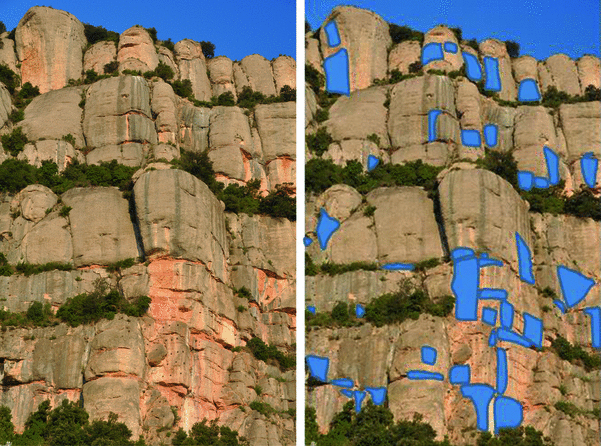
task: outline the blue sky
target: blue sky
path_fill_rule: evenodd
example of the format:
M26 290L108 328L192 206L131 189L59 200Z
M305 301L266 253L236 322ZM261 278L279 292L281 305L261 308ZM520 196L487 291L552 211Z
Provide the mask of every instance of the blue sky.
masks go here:
M103 26L110 30L121 32L136 24L157 29L159 39L164 40L171 38L173 42L188 38L198 41L212 41L216 46L215 55L224 55L234 60L240 60L249 54L258 53L269 59L285 54L295 57L296 47L295 39L296 5L295 0L231 0L227 1L187 0L160 1L156 0L103 0L91 2L75 0L43 0L39 2L28 0L0 0L0 20L4 22L8 30L13 29L29 8L36 5L48 6L70 12L82 22Z
M331 0L306 0L305 14L313 29L320 26L334 6L341 4L349 4L372 10L390 22L408 26L424 32L439 24L462 28L464 38L482 40L488 37L493 37L502 40L513 40L521 44L521 55L530 55L540 60L545 59L555 53L562 52L575 59L587 53L599 55L599 40L600 0L574 0L570 1L548 0L507 0L503 1L463 0L422 0L418 1L388 0L357 0L346 2Z

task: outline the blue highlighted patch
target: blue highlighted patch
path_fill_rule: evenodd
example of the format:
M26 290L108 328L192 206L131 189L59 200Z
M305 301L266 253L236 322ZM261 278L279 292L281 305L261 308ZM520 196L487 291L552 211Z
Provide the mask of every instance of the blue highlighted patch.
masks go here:
M581 171L585 181L588 187L594 188L596 184L596 178L598 166L598 160L594 156L593 152L588 152L583 155L580 161Z
M366 391L370 394L372 400L375 405L381 405L385 402L386 398L387 391L386 387L377 387L379 388L366 387Z
M497 125L492 124L488 124L484 126L483 130L485 141L487 147L494 147L497 145L498 139L498 129Z
M324 30L327 36L328 44L331 47L337 47L341 42L336 23L334 21L330 21L329 23L325 25Z
M339 229L340 225L338 220L330 216L324 208L321 208L320 215L316 229L317 236L320 246L321 250L325 250L330 239L334 232Z
M555 299L553 302L563 314L565 314L567 310L567 309L564 303L560 300Z
M522 102L533 102L538 101L542 98L537 84L534 79L526 78L528 79L523 79L520 83L518 93L518 100Z
M306 247L310 246L313 242L313 241L310 237L306 236L303 239L303 243L305 247Z
M433 109L428 112L428 141L431 142L436 141L437 133L437 118L442 112L441 110Z
M534 177L534 184L535 188L544 189L549 188L549 181L547 178L543 177Z
M331 93L336 93L350 96L349 63L348 53L346 49L343 48L334 54L326 58L323 63L325 74L326 72L326 90Z
M501 326L505 328L510 328L513 326L514 310L512 305L506 301L502 301L500 307L500 318Z
M536 284L533 272L533 263L532 259L531 252L526 243L517 231L515 234L518 255L519 271L520 279L525 282L532 285Z
M356 413L360 413L361 407L363 401L366 396L366 392L357 390L353 392L353 396L355 401L355 409Z
M310 372L311 376L323 382L327 382L327 377L329 365L329 358L325 357L321 357L313 355L307 355L306 358L306 362Z
M543 148L547 168L549 181L550 185L556 185L560 182L559 169L559 158L557 154L551 149L545 146Z
M584 300L586 296L595 283L594 281L581 273L570 269L564 266L557 266L557 273L560 284L563 297L568 308L572 307Z
M349 390L345 389L341 389L343 390L340 390L340 393L349 398L353 398L353 392Z
M521 403L512 398L504 396L499 396L495 399L494 406L494 414L495 434L496 436L501 428L515 428L519 427L523 420L523 409Z
M434 365L436 363L437 357L437 350L434 348L430 346L422 346L421 349L421 361L426 364L430 365Z
M308 311L313 314L316 314L316 307L314 306L307 306L307 311Z
M418 370L412 370L407 372L407 377L411 380L436 380L443 381L445 377L440 373Z
M543 332L543 325L542 320L528 313L524 313L524 327L523 331L524 337L531 341L533 345L539 348L542 348Z
M448 41L444 43L444 51L447 52L451 53L456 54L458 50L458 45L453 42Z
M461 130L461 135L462 145L469 147L481 147L481 138L479 130L469 130Z
M488 385L484 384L466 384L461 387L462 396L471 400L475 408L477 419L477 426L480 431L488 431L488 407L495 393L495 389Z
M517 175L519 188L526 191L530 191L534 185L534 175L532 172L526 171L519 171Z
M456 365L451 368L449 374L449 381L453 384L469 384L470 380L470 365Z
M372 155L369 155L367 161L367 169L368 171L372 171L379 163L379 159L376 157Z
M349 388L353 387L354 383L350 378L343 378L341 379L335 379L331 381L332 384L341 387Z
M499 394L503 394L506 391L508 382L507 357L505 349L498 348L496 352L497 356L497 365L496 386L496 390Z
M497 311L493 308L489 307L484 307L482 311L482 321L487 324L491 326L495 326L496 322L497 315Z
M469 80L476 82L480 81L482 78L482 69L477 57L471 53L465 52L461 52L466 66L466 73Z
M440 60L444 60L444 55L442 45L441 43L432 42L425 45L422 50L422 64L424 66L433 61Z
M486 75L484 89L490 91L495 91L497 92L501 90L501 81L499 71L499 64L497 59L489 56L485 56L483 60L484 62L485 71Z
M388 270L406 270L410 271L414 269L414 265L412 264L400 263L388 263L381 266L381 269Z
M364 317L365 313L365 309L362 305L358 304L355 307L356 318L360 318Z

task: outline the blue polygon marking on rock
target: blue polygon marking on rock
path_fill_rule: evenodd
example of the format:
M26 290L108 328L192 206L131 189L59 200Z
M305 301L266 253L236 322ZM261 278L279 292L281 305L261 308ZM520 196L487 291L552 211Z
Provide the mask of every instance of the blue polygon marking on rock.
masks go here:
M543 150L545 157L548 175L549 184L554 186L558 184L560 180L559 171L559 158L557 154L553 150L546 146L544 146Z
M530 78L526 78L521 81L519 86L518 95L518 100L522 102L533 102L541 100L541 95L537 84L535 80Z
M371 388L373 387L366 387L366 391L370 394L372 400L375 405L382 405L385 401L386 400L387 388L385 387Z
M407 377L411 380L436 380L443 381L445 377L440 373L418 370L412 370L407 372Z
M544 189L549 188L549 181L547 178L543 177L534 177L534 186L535 188Z
M496 322L497 312L496 310L490 307L484 307L482 311L482 321L487 324L491 326L495 326Z
M368 171L372 171L378 165L380 160L376 157L372 155L370 155L368 156L367 165L367 169Z
M469 80L476 82L480 81L482 78L482 69L477 57L477 56L467 52L461 52L466 66L466 73Z
M326 58L323 63L325 74L326 72L326 90L331 93L336 93L350 96L349 63L348 53L346 49L343 48L334 54Z
M335 379L331 381L332 384L341 387L349 388L353 387L354 383L350 378L343 378L341 379Z
M461 130L461 137L462 145L469 147L481 147L481 138L479 130L466 129L468 130Z
M505 328L510 329L513 325L514 310L513 305L506 301L502 301L500 307L500 320L501 326Z
M329 23L325 25L324 29L326 33L329 47L337 47L341 42L336 23L334 21L330 21Z
M381 269L390 270L406 270L410 271L414 269L414 265L412 264L400 263L388 263L381 266Z
M520 426L523 420L523 407L518 401L512 398L504 396L498 396L494 402L494 426L495 434L496 436L501 428L516 428Z
M591 334L592 344L593 348L600 349L601 347L601 308L597 307L591 307L584 310L585 314L588 314L591 318Z
M323 382L327 382L327 377L329 365L329 359L326 357L321 357L313 355L307 355L306 358L306 362L309 368L310 373L314 378L318 379Z
M517 175L519 188L526 191L530 191L534 185L534 175L532 172L526 171L519 171Z
M341 388L340 393L349 398L353 398L353 391L351 391L346 389L342 389Z
M581 273L570 269L564 266L557 266L557 273L564 301L569 309L584 300L586 296L595 283L593 279L589 278Z
M470 365L456 365L450 368L449 375L449 381L453 384L469 384L470 380Z
M477 419L477 426L479 430L484 431L488 430L488 409L490 402L495 394L495 390L492 386L484 384L466 384L461 387L462 396L471 400L475 408Z
M310 237L306 236L303 239L303 243L305 247L306 247L310 246L313 242L313 241Z
M543 324L541 319L534 316L526 312L525 312L523 316L524 320L524 327L523 331L524 337L531 341L533 345L538 348L542 348L543 332Z
M432 42L425 45L422 50L422 65L424 66L433 61L439 60L443 60L444 58L443 48L441 43Z
M488 124L483 127L483 131L485 140L487 147L496 147L498 140L498 129L497 125L492 124Z
M316 314L316 307L314 306L307 306L307 311L311 312L312 314Z
M316 229L317 236L320 246L321 250L325 250L330 239L334 232L339 229L340 225L338 220L330 216L324 208L321 208L320 215Z
M565 314L567 309L566 308L565 304L560 300L555 299L553 302L563 314Z
M437 351L435 348L426 345L421 347L421 361L426 364L430 365L434 365L436 362L437 355Z
M535 280L533 272L533 264L531 252L526 243L524 239L516 232L515 234L518 256L519 271L520 279L528 284L535 285Z
M357 319L358 318L362 318L365 314L365 309L362 305L358 304L355 307L355 311Z
M428 112L428 141L431 142L436 141L437 135L437 121L438 117L442 112L441 110L433 109Z
M499 92L497 91L501 91L501 82L499 70L499 63L497 58L486 56L483 58L486 76L484 88L485 90Z
M444 51L447 52L455 54L458 52L458 46L454 42L446 41L444 44Z
M598 166L598 160L594 156L593 152L588 152L583 155L580 161L581 171L587 186L591 188L595 187L596 182L596 178Z
M366 392L357 390L353 392L353 396L355 401L355 409L356 413L360 413L362 403L366 395Z
M507 357L506 350L498 347L496 353L497 359L497 363L496 386L496 390L499 394L503 394L506 391L508 382Z

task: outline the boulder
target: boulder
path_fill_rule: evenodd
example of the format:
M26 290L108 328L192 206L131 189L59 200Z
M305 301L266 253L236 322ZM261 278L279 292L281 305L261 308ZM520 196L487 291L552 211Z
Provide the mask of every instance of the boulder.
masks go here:
M126 69L135 70L139 70L143 72L154 70L158 65L159 59L152 39L147 30L140 26L136 25L126 30L120 35L119 40L117 56L120 72Z
M158 141L161 143L176 143L179 130L177 115L178 101L171 85L163 81L159 81L152 84L152 90L151 107L152 113L156 116L155 121L155 126L157 131Z
M62 196L63 203L72 208L69 214L69 219L73 241L73 258L75 266L105 265L129 258L135 258L139 256L133 226L129 213L129 205L118 189L110 187L94 188L95 189L75 188L68 191Z
M587 86L592 85L597 88L601 88L601 64L599 58L591 55L586 55L577 60L577 66L579 79L583 94L585 91Z
M26 144L23 151L17 155L17 159L27 161L28 163L37 167L41 167L43 161L50 161L57 164L59 172L64 171L66 167L74 161L83 162L85 159L82 153L75 149L70 143L63 140L40 140L33 143Z
M457 53L452 53L447 51L443 51L444 59L430 62L424 66L424 71L432 69L445 71L447 73L460 70L464 63L463 58L459 49L459 43L453 31L446 26L442 25L439 25L425 33L423 45L424 47L431 43L439 43L444 47L445 42L451 42L457 46Z
M580 95L582 92L580 85L576 63L565 54L554 54L545 61L544 65L548 72L552 81L551 85L553 85L560 91L566 92L570 95L575 96ZM547 86L542 86L546 90Z
M564 104L560 106L559 113L565 138L568 157L568 162L571 163L580 158L585 153L589 152L598 153L598 149L601 143L601 128L599 124L601 121L601 113L598 102L586 102L588 103Z
M203 182L183 171L170 169L145 172L137 181L134 187L136 210L145 255L160 254L203 262L220 279L225 280L227 258L225 225L222 205Z
M21 75L22 83L30 82L33 86L37 86L42 94L52 90L63 88L67 83L69 79L81 80L83 64L83 51L87 43L84 33L84 26L77 18L67 12L47 7L34 6L27 11L17 26L15 36L17 56L21 64Z
M26 234L21 243L22 261L33 264L44 264L50 262L71 263L73 258L73 246L68 220L56 214L53 214L40 221Z
M392 43L389 33L389 26L382 18L373 12L350 6L336 6L324 22L335 21L340 36L341 44L331 49L327 44L327 37L323 26L320 31L321 52L325 59L343 48L347 50L349 58L349 67L350 89L352 91L364 89L372 85L374 79L383 79L387 77L388 59L388 49Z
M200 101L209 101L212 95L211 84L207 75L207 68L202 48L200 43L187 39L185 39L175 44L175 56L178 66L180 74L180 79L189 79L192 84L192 91L195 98Z
M17 58L15 50L15 41L8 38L8 33L6 32L1 34L0 35L0 42L2 42L0 45L0 60L4 64L8 66L11 70L18 74L20 73L20 69L16 67L17 62Z

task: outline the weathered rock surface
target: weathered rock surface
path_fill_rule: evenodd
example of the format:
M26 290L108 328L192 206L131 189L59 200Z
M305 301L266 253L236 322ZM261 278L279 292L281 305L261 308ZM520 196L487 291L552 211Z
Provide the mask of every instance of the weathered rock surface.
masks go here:
M15 36L17 57L21 64L21 77L23 83L29 82L33 85L39 87L41 93L62 88L66 85L69 79L81 79L82 69L83 51L87 43L84 33L84 28L82 23L72 15L66 12L47 7L34 6L28 10L17 26Z
M463 66L463 59L460 51L458 50L455 54L447 51L443 51L444 59L431 62L426 65L425 69L431 69L442 70L446 72L457 71ZM437 26L427 32L424 36L424 40L423 45L425 46L431 43L439 43L444 46L445 42L450 42L454 44L459 48L459 43L455 35L452 30L445 26Z
M419 42L415 41L403 41L393 47L388 56L388 67L389 71L398 70L403 74L409 74L409 66L417 62L421 62L421 47Z
M271 65L262 55L254 54L244 57L240 63L240 68L242 69L248 80L248 84L252 89L253 91L257 91L269 96L279 94L279 90L276 90L276 85L274 82L274 76Z
M374 79L382 79L386 77L388 57L387 51L391 44L388 25L383 19L373 12L350 6L338 6L333 10L324 23L334 20L337 26L341 42L340 47L330 48L327 44L327 38L323 26L320 31L320 38L321 52L324 58L334 54L342 47L347 49L349 57L349 67L350 87L351 91L360 90L371 86Z
M218 96L226 92L231 92L236 99L236 91L233 76L233 64L231 60L224 56L219 56L210 60L207 64L210 75L213 96Z
M296 64L294 59L289 56L280 56L271 61L272 69L277 95L283 86L288 86L296 90Z
M207 75L207 67L200 43L188 39L184 39L175 45L175 56L180 74L180 79L188 79L191 81L193 94L196 99L200 101L206 101L210 100L212 93L211 84Z
M126 30L120 35L117 55L117 59L121 71L126 69L133 70L139 70L143 72L153 70L157 67L159 60L154 44L148 32L142 26L135 26Z
M105 74L104 69L105 65L117 60L117 49L114 42L106 41L101 41L91 45L84 54L83 67L84 72L92 70L99 74ZM123 51L122 54L126 53L128 51Z

